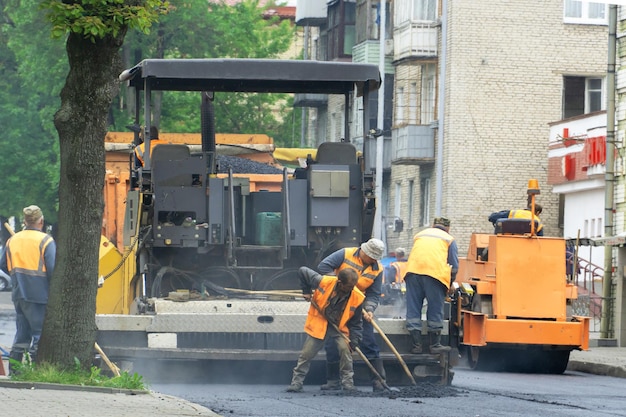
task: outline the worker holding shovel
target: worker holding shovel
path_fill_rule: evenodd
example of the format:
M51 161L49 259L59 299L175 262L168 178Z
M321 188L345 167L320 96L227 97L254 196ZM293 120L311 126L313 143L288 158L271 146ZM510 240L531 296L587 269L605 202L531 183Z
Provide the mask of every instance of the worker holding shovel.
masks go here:
M351 269L345 269L339 272L337 276L323 276L308 267L301 267L298 272L304 297L311 302L304 329L307 334L305 342L293 372L292 381L286 392L302 392L304 380L310 368L311 362L324 345L325 341L330 341L334 343L339 351L339 357L340 378L342 389L348 391L354 391L352 351L358 346L362 336L363 321L362 314L362 305L365 299L365 295L355 287L358 279L357 273Z

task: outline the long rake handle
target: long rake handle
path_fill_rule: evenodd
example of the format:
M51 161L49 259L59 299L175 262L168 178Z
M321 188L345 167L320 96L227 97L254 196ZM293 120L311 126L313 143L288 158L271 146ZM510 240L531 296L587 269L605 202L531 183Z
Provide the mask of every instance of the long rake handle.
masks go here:
M380 335L387 344L399 361L408 377L409 377L413 385L416 386L417 384L405 361L404 361L402 357L395 347L386 335L376 322L372 319L371 323L375 329Z
M380 381L384 388L390 390L389 386L387 385L385 381L366 356L365 356L357 345L354 349L361 358L367 365L376 378ZM313 299L311 299L311 303L316 310L325 317L328 322L339 334L343 336L344 341L349 344L350 340L348 336L341 332L338 326L334 323L328 320L321 308L317 305Z

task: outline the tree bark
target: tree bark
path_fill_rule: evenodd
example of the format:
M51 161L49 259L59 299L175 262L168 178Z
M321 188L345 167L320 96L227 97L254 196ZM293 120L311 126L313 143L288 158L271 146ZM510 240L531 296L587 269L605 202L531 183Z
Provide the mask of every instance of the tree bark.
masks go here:
M122 71L119 53L126 31L122 31L117 37L108 36L93 42L73 33L69 35L66 46L70 70L61 93L61 106L55 115L54 122L60 138L60 157L59 212L56 267L51 282L48 306L38 353L38 361L52 363L62 368L74 368L76 358L83 369L89 369L92 364L97 331L95 320L100 238L104 203L103 194L105 167L104 139L107 131L107 116L112 100L119 91L118 74Z

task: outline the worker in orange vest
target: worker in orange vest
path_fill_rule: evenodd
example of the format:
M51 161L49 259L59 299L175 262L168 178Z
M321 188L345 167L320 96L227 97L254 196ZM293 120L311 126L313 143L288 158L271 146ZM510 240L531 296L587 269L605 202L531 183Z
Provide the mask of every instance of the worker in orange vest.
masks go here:
M385 268L381 295L383 304L391 304L401 299L405 292L405 287L404 278L407 271L407 265L406 250L402 247L397 247L394 252L395 260Z
M157 126L150 126L150 155L152 155L155 146L162 144L166 144L167 142L163 140L159 139L159 132ZM144 167L145 146L145 142L143 140L140 145L136 146L134 150L136 160L135 161L135 167ZM140 134L140 138L144 139L142 138L143 130Z
M298 271L304 298L311 301L304 329L307 335L296 366L293 370L291 385L287 388L287 392L302 392L304 380L310 368L311 362L327 341L334 344L339 351L340 389L347 391L354 391L352 352L358 345L362 336L362 305L366 296L355 286L359 278L355 270L345 269L339 272L337 276L323 276L308 267L301 267Z

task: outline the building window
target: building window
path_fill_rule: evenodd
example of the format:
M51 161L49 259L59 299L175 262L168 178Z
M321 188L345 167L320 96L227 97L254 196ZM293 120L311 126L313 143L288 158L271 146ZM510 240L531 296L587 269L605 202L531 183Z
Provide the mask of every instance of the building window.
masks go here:
M422 84L421 107L421 124L424 125L429 124L434 121L435 114L436 92L436 64L427 64L422 66Z
M605 91L604 78L577 77L575 76L564 76L563 103L563 117L564 119L605 109Z
M437 6L438 0L397 0L395 7L395 20L399 26L404 22L409 21L435 21L437 18Z
M414 180L409 180L408 183L408 220L407 222L409 229L412 229L414 225L414 214L413 216L414 206L413 202L414 196Z
M607 3L587 1L583 0L564 0L564 23L587 24L607 25Z
M420 226L429 226L430 218L429 206L430 194L430 178L422 178L420 182Z
M344 0L336 0L328 4L328 18L327 41L328 43L326 60L333 60L339 58L346 58L352 56L352 49L355 43L356 2L351 2Z

